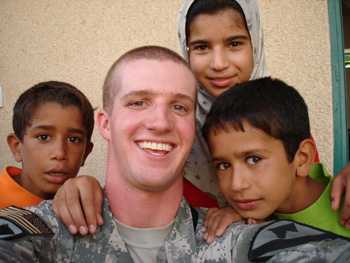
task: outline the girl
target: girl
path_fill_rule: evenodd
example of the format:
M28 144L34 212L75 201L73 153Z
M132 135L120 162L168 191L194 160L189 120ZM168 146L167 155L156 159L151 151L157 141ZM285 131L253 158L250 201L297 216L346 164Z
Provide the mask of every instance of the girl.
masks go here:
M185 169L185 177L193 184L204 192L214 196L220 206L225 205L225 200L219 188L215 172L210 161L210 154L205 141L201 135L201 128L215 98L223 92L238 83L267 76L267 71L265 59L260 7L256 1L234 0L188 0L183 4L178 17L178 34L181 51L183 56L189 63L198 83L197 126L197 131L195 141ZM190 201L191 197L185 190L184 195Z

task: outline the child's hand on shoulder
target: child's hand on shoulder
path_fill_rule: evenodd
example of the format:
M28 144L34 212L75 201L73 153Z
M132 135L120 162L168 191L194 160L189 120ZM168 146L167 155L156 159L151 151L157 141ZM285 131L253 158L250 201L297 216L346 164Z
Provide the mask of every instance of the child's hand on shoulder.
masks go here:
M96 231L97 225L103 225L102 211L103 195L101 187L97 179L91 176L77 176L79 177L72 178L66 181L58 190L53 199L52 207L58 218L64 223L71 234L77 234L78 232L82 235L88 234L88 232L93 233Z
M203 240L208 244L212 243L215 238L215 237L219 237L223 235L227 228L229 226L233 223L245 220L230 206L226 206L228 207L216 208L209 208L207 212L205 217L205 221L206 231L203 237Z

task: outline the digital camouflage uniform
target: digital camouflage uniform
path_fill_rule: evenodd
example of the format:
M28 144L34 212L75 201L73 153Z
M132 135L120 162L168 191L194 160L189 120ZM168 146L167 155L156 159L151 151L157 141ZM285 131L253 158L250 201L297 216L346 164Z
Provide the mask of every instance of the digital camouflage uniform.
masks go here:
M157 262L237 262L253 262L247 259L271 259L267 262L299 262L307 257L307 261L312 259L318 262L350 262L350 241L331 233L297 224L292 221L279 221L257 225L247 225L242 222L234 224L228 228L224 235L209 246L201 240L205 230L204 225L204 215L205 210L197 209L192 210L185 199L183 199L178 210L174 226L162 248L158 251ZM45 235L27 234L18 237L8 236L6 240L0 240L0 262L126 262L133 262L126 246L119 234L107 200L105 198L103 210L104 225L100 227L96 233L85 236L71 235L51 210L51 201L45 201L38 206L29 208L42 219L54 233ZM283 245L286 240L299 245L298 247L285 248ZM312 236L310 241L318 239L322 240L303 245L306 239L304 235ZM39 228L43 228L38 220L33 220ZM0 238L4 238L3 234L0 229ZM0 211L0 216L6 214ZM266 227L259 231L260 227Z

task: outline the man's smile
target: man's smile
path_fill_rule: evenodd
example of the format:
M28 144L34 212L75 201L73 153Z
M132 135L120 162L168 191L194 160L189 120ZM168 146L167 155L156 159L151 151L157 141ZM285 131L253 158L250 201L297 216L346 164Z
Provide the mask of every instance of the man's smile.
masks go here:
M145 149L149 149L153 150L164 151L168 152L172 150L173 146L172 144L165 143L161 143L146 141L138 141L137 144L138 144L140 148Z

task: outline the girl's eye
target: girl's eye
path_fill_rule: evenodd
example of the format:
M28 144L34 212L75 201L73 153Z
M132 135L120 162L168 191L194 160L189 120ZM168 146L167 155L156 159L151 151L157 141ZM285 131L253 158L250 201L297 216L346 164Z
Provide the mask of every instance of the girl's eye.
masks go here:
M199 46L195 46L193 49L197 51L204 51L208 49L208 46L206 45L197 45Z
M41 141L45 141L49 140L50 136L49 138L49 135L45 134L42 134L36 137Z
M246 162L248 163L246 164L255 165L261 162L262 158L255 156L253 157L251 157L247 158Z
M223 171L229 168L230 168L230 164L226 163L221 163L215 166L216 170L221 171Z
M76 144L81 142L81 139L75 136L72 136L67 139L72 143Z
M236 42L232 42L231 41L230 46L235 47L242 45L240 44L242 43L238 42L234 41Z

